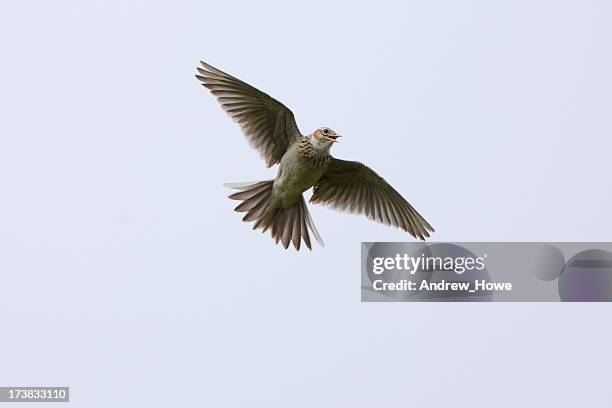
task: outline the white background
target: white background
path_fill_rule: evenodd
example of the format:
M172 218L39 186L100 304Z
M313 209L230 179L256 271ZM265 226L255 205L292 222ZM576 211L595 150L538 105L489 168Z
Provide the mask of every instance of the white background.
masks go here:
M70 385L72 406L346 407L535 406L608 406L612 332L607 328L611 310L608 304L360 304L360 241L402 241L411 236L358 217L311 205L311 213L328 246L308 252L286 251L242 222L221 183L267 179L275 176L193 76L200 58L264 90L291 107L304 134L325 125L346 136L332 151L339 157L364 161L391 182L436 227L435 241L594 241L611 239L610 151L612 95L612 5L608 1L462 1L335 3L325 1L279 2L26 1L5 3L0 14L0 278L0 385Z

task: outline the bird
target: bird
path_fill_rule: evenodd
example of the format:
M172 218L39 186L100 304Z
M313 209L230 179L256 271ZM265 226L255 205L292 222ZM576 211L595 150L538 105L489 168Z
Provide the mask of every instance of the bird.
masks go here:
M226 187L239 190L228 197L241 202L235 208L236 212L246 213L242 219L246 222L254 222L253 229L269 230L276 245L280 242L286 250L291 243L298 252L302 242L311 250L310 232L323 248L325 245L309 213L303 194L306 190L313 189L310 203L324 205L341 211L365 215L374 221L402 229L418 239L425 240L435 230L395 189L373 170L360 162L343 160L332 156L329 151L341 136L328 127L321 127L306 135L301 134L291 110L274 98L241 80L201 60L197 70L196 79L214 96L228 116L238 124L251 146L257 150L268 167L278 164L276 177L270 180L241 183L225 183Z

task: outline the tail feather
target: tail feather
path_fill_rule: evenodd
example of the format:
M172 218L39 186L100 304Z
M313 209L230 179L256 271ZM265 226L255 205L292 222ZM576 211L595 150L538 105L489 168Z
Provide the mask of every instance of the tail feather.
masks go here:
M269 188L266 184L262 185L258 183L251 188L253 189L245 190L241 191L230 195L229 198L239 200L244 200L253 198L256 195L263 192L266 192Z
M250 197L244 201L235 208L235 211L240 212L247 212L252 210L260 206L265 205L269 194L267 190L263 189L259 192L254 192L253 196Z
M304 200L302 196L301 198L301 202L302 201L305 212L305 214L306 222L308 226L312 231L318 243L323 247L325 246L325 245L308 211Z
M292 222L293 222L291 238L294 247L299 251L301 243L301 221L299 216L300 212L299 211L299 206L298 209L298 215L297 217L293 217Z
M261 183L265 183L265 181L263 182L248 182L228 183L224 183L223 186L233 189L244 190L254 186L255 185Z
M311 247L311 243L307 226L306 219L303 214L303 211L302 206L298 206L300 225L301 225L300 230L305 243L309 249Z
M281 242L286 250L291 242L296 250L300 250L302 239L307 248L311 249L309 230L313 233L320 245L325 246L309 214L304 198L302 196L295 206L287 209L273 208L271 202L272 196L273 180L249 183L233 183L223 184L227 187L241 190L230 195L229 198L242 201L234 210L238 212L246 212L242 220L246 222L255 221L253 229L260 229L264 232L270 229L272 237L276 243Z
M266 200L262 200L248 210L247 214L241 219L245 222L249 222L254 221L258 219L263 215L267 208L267 202Z

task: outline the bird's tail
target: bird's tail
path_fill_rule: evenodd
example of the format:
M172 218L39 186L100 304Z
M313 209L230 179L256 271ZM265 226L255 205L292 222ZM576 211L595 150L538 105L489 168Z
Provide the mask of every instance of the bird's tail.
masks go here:
M235 189L242 190L229 196L229 198L242 201L234 210L238 212L247 212L242 220L246 222L255 221L253 229L263 228L263 232L270 229L272 237L276 243L281 242L285 249L292 243L296 250L300 249L302 239L307 247L311 250L311 243L309 233L309 229L320 245L325 246L310 216L303 195L296 205L288 209L273 208L271 204L273 184L273 180L249 183L228 183L223 186Z

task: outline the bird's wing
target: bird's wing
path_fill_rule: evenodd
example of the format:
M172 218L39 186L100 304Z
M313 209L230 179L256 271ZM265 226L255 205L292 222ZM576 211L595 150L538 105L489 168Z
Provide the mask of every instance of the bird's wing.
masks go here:
M280 102L246 83L204 62L200 62L203 68L197 67L199 73L196 77L217 99L223 109L234 121L238 123L252 146L258 150L268 167L279 162L286 151L301 136L292 112Z
M423 240L430 235L428 231L434 232L433 227L390 185L370 168L358 162L341 160L332 158L326 171L314 187L314 192L310 202L323 204L339 210L362 214L375 221L400 228Z

